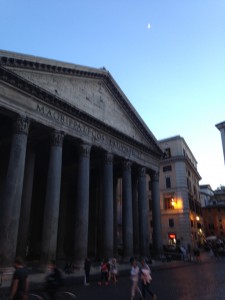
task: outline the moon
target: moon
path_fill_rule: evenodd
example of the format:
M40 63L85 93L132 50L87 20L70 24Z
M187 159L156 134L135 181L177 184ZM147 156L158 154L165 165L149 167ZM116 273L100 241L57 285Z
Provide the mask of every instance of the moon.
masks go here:
M149 22L148 27L149 30L151 26Z

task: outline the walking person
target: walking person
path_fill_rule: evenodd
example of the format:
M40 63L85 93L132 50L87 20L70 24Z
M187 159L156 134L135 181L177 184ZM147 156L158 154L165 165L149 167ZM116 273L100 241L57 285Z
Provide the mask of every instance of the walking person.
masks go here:
M118 271L116 258L113 258L111 261L110 267L110 271L112 282L113 280L114 285L116 285L117 281L117 279Z
M90 273L91 265L91 261L87 256L84 263L85 276L84 281L84 285L89 286L90 284Z
M15 271L13 275L10 291L10 300L28 300L28 290L29 286L28 279L28 273L26 268L23 263L22 259L19 257L17 257L14 262Z
M139 288L138 284L139 278L139 274L140 270L138 266L137 261L135 258L131 258L130 263L131 261L131 269L130 273L132 282L131 293L131 300L134 300L136 292L138 292L142 299L142 294Z
M61 271L58 268L56 264L55 260L50 260L48 264L48 270L51 272L46 276L45 281L45 289L44 287L45 292L50 300L54 300L59 288L63 286L63 279Z
M108 283L109 275L109 264L107 259L105 258L104 258L101 264L101 279L98 283L99 287L100 286L105 282L105 285L108 285L109 281Z
M152 299L156 300L157 298L156 294L153 293L150 288L150 284L151 280L152 280L150 267L148 266L144 258L142 258L141 261L141 276L142 294L142 299L146 299L146 291L152 298Z

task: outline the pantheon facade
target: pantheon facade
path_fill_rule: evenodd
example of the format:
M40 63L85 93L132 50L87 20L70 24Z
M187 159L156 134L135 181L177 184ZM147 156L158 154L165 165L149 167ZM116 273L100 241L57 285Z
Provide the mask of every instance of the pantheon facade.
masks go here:
M111 257L117 254L117 223L118 219L117 192L118 180L122 181L122 235L123 257L127 258L134 254L139 255L149 255L149 227L147 195L150 189L152 205L152 223L153 229L152 242L156 252L162 249L159 195L159 163L162 153L158 142L124 94L109 72L103 68L98 69L27 55L0 50L0 262L0 267L11 266L16 254L30 260L45 262L50 259L73 261L79 266L87 255L91 257ZM150 184L146 184L146 176L150 177Z

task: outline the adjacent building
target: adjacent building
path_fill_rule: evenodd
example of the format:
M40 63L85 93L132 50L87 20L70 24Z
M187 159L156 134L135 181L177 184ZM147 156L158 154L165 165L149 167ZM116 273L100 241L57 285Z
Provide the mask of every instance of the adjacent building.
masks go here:
M204 200L202 204L202 211L204 223L204 229L206 238L211 236L215 236L216 238L221 240L225 240L225 187L223 186L214 191L212 191L210 185L201 185L200 188L201 199Z
M203 222L199 189L199 182L201 177L197 169L197 162L195 158L183 137L177 136L167 138L159 141L164 154L160 164L160 201L162 225L163 245L174 244L182 245L186 247L188 244L193 247L197 244L202 243L204 238L203 229Z
M220 131L221 135L222 144L223 150L224 160L225 162L225 122L221 122L221 123L215 125L218 130Z
M148 255L149 245L147 194L146 176L149 176L151 183L151 196L153 212L153 243L156 251L162 251L159 191L159 163L162 155L162 151L156 139L124 94L109 72L103 68L91 68L43 58L4 51L0 51L0 209L0 266L11 266L16 254L31 260L35 260L44 262L50 259L73 261L82 266L85 256L98 257L116 255L118 236L118 228L117 189L118 181L122 179L122 198L121 231L124 257L130 257L135 251L140 255Z

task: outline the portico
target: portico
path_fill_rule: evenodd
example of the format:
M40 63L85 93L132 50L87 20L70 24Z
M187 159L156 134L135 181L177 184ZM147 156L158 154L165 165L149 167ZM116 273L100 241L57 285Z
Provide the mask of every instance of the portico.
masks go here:
M123 192L122 197L122 234L124 254L125 258L135 254L148 255L149 251L146 174L150 174L152 179L152 200L154 204L154 241L157 251L161 251L161 223L159 207L159 195L157 181L154 174L158 174L160 157L162 153L155 138L118 86L108 71L101 69L87 68L67 63L8 52L0 51L0 184L0 261L2 266L10 266L18 254L29 260L38 260L45 262L50 259L73 261L78 265L82 264L86 255L97 258L105 256L110 257L116 255L117 209L116 187L118 179L122 179Z

